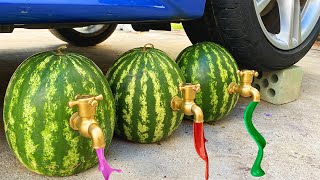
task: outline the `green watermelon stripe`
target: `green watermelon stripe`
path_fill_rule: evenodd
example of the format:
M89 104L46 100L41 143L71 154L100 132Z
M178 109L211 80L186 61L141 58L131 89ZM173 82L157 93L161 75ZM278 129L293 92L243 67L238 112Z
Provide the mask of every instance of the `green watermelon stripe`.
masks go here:
M219 101L219 97L217 95L217 89L216 87L218 86L218 82L217 81L213 81L209 86L210 86L210 92L209 90L211 102L210 104L212 108L211 112L214 114L218 113L216 108L218 105ZM210 71L211 79L216 79L217 77L215 76L215 72L216 70L214 66L211 62L208 63ZM214 117L209 117L209 119L214 119Z
M166 61L161 60L160 62L164 63L168 69L169 70L175 72L173 73L172 73L170 77L172 78L172 82L173 89L171 90L173 94L170 98L177 96L182 97L181 91L180 93L178 89L178 88L180 84L185 84L185 80L183 75L181 71L179 71L179 68L177 64L162 52L163 53L155 53L154 56L155 56L162 59L166 59ZM175 120L171 120L176 123L172 123L172 124L168 132L170 134L175 130L177 129L181 122L182 118L184 114L179 111L172 111L171 107L167 106L168 110L166 111L169 111L173 113L173 118L177 118ZM166 78L165 82L169 81ZM176 79L173 79L172 77L176 77ZM175 93L173 93L174 91L172 90L175 90ZM170 100L169 104L171 102L171 98Z
M216 89L216 85L209 83L208 84L208 80L202 81L204 80L200 79L201 84L201 88L200 92L203 94L206 94L203 92L210 92L210 96L202 95L202 101L199 102L198 99L199 97L197 93L196 100L196 104L200 106L203 105L210 105L212 103L212 99L211 95L216 92L211 92L211 91ZM210 54L206 46L205 46L201 48L200 53L203 57L204 55L207 60L208 58L208 61L203 62L199 61L201 68L199 72L207 72L206 76L201 76L201 78L205 77L207 78L214 79L214 72L211 72L211 70L209 64L212 60L212 54ZM204 114L212 114L210 108L202 108ZM207 118L209 118L213 119L215 117L211 116ZM215 86L214 89L210 87Z
M187 77L186 70L188 69L186 69L189 62L187 56L188 58L191 52L191 48L189 46L187 49L186 47L186 51L182 54L182 56L186 57L177 62L179 65L182 61L183 64L181 66L181 70L183 73L184 77ZM179 59L181 58L176 58Z
M227 77L227 71L223 68L222 64L222 60L220 55L219 52L215 51L212 46L209 46L210 51L214 54L216 58L216 62L217 68L215 68L215 69L219 75L219 78L216 77L216 84L217 82L216 88L218 92L224 92L222 87L220 86L226 81ZM222 93L223 96L219 98L218 99L217 105L214 107L219 109L216 110L216 112L217 116L214 119L218 118L221 112L225 112L225 110L224 108L226 104L227 103L222 100L226 97L225 93Z
M132 55L131 53L131 51L128 51L123 55L115 62L113 66L110 67L106 75L108 78L110 73L111 74L117 75L118 74L114 74L114 71L119 68L114 68L116 67L121 63L123 63L123 59L124 61L127 57ZM132 53L136 53L134 52L132 52Z
M144 69L146 69L146 66L149 60L149 59L146 58L146 54L148 54L149 50L145 51L147 52L143 52L139 53L139 62L135 62L140 65L137 68L139 69L136 75L135 74L136 81L136 85L134 90L135 94L132 100L133 100L134 108L135 106L132 116L132 126L131 130L133 135L133 141L137 141L142 143L146 143L148 138L150 138L149 135L150 130L148 126L146 125L150 123L150 119L148 117L148 110L149 110L146 103L147 103L147 95L142 91L146 91L147 85L148 84L145 84L148 79L148 77L145 73Z
M8 141L10 147L16 155L20 162L23 162L23 160L19 153L18 154L17 139L16 134L12 131L6 131L8 128L15 127L15 121L14 123L15 116L13 112L15 108L19 102L19 93L24 82L27 73L32 70L29 68L24 68L24 63L23 63L18 67L26 69L25 70L26 74L16 75L18 74L13 74L13 76L11 77L7 92L5 97L4 108L4 122L6 134L6 137ZM11 98L12 103L8 105L6 104L10 96ZM21 79L17 80L15 80L19 77ZM15 83L12 82L14 81Z
M139 138L140 142L144 143L148 142L146 141L149 137L149 135L148 133L149 129L148 124L150 120L149 121L148 106L147 97L148 87L146 83L147 83L148 79L147 75L145 73L147 70L145 66L143 69L142 76L140 81L141 93L138 97L139 97L139 101L140 107L139 116L141 117L141 121L138 121L138 131L137 131ZM138 89L137 92L139 92ZM146 61L145 64L147 63ZM139 87L138 85L137 87Z
M226 111L229 112L230 112L236 103L235 103L238 99L238 94L234 94L232 95L230 94L228 100L227 99L228 105L226 106L230 108ZM229 63L227 63L227 58L224 56L227 68L230 70L234 70L233 72L229 72L229 77L231 78L232 82L234 82L238 83L238 82L235 75L237 75L235 69L236 71L236 68L232 68L234 67ZM227 89L229 87L226 87L226 88L225 92L229 94L228 90ZM232 63L232 64L236 64L234 63L236 62ZM226 85L229 86L229 85L230 84ZM228 58L230 58L229 56Z
M125 120L124 127L124 134L129 138L127 139L132 140L133 138L133 133L131 130L131 129L133 125L132 121L133 107L133 98L135 95L135 91L136 75L137 75L140 62L141 62L142 57L141 55L137 57L137 60L132 60L132 63L128 66L131 66L135 61L135 64L133 68L128 68L129 73L125 73L126 75L130 75L126 77L129 79L131 78L130 82L128 84L128 89L127 87L128 96L126 93L125 98L125 102L126 104L124 109L123 110L123 119ZM118 86L120 84L119 82Z
M33 156L37 159L38 168L37 169L38 172L42 172L46 171L49 175L53 175L53 170L58 168L55 162L53 161L49 163L50 162L44 162L44 160L45 156L43 156L43 152L45 145L44 139L43 138L41 132L43 132L47 126L46 121L50 121L51 123L55 123L51 120L47 120L49 118L42 114L48 110L46 105L40 106L36 106L36 104L40 103L45 101L46 97L46 93L42 93L44 92L43 90L47 91L46 88L48 84L48 80L43 79L42 77L48 76L52 76L51 75L49 68L54 69L56 72L57 68L61 69L60 65L56 66L56 65L61 63L59 58L53 54L51 54L46 56L50 59L47 59L49 63L45 64L42 63L32 64L38 73L38 77L42 79L41 80L40 85L38 85L34 87L35 91L34 94L38 95L38 97L31 100L32 106L37 108L36 109L37 113L33 114L33 118L36 120L37 124L35 128L40 131L33 131L31 138L37 146L37 149ZM56 160L56 156L54 156L55 157L51 158ZM50 168L47 172L47 168L50 167L51 169ZM39 113L39 112L43 112L43 113ZM56 155L56 152L54 152L55 154ZM41 119L41 121L38 120ZM56 137L55 134L54 137ZM55 86L58 87L60 86ZM38 137L40 136L41 138Z
M123 66L123 68L128 68L126 69L122 71L121 70L121 75L119 76L117 76L117 72L110 77L114 77L111 79L113 79L117 80L114 82L117 82L117 86L116 87L113 91L114 92L119 92L120 89L124 80L129 73L129 69L130 71L132 67L137 58L140 58L137 56L135 56L133 60L130 62L128 61L124 61L121 65L120 63L119 68L120 70ZM114 97L116 102L122 95L122 93L115 93ZM110 79L110 84L114 84L113 83Z
M174 86L174 81L173 83L172 78L169 74L168 70L166 66L163 62L163 60L157 58L157 56L152 56L154 57L152 62L155 66L155 70L152 72L158 72L156 75L160 85L160 82L164 82L167 84L164 86L160 86L160 92L162 93L161 102L161 108L163 108L166 113L162 122L161 127L162 125L161 131L164 133L160 135L162 138L166 138L169 134L171 134L170 130L171 126L174 126L176 122L175 117L172 110L170 107L170 102L175 93L171 91L175 91L171 87ZM156 126L155 130L155 134L156 134L158 130ZM151 59L152 55L150 53L149 56ZM165 94L168 96L163 96L163 94ZM155 96L158 94L154 94Z
M229 60L234 63L231 63L232 68L228 69L231 70L232 70L232 74L237 74L237 70L239 69L237 65L237 64L234 59L229 52L225 51L227 50L222 47L222 46L215 44L213 46L219 49L216 50L220 51L221 54L223 54L227 55ZM239 77L237 76L236 76L238 80L239 82Z
M46 102L44 105L44 109L46 109L44 122L46 123L44 130L40 133L43 138L44 143L43 150L43 160L45 163L49 163L51 166L55 167L57 166L54 162L50 162L54 159L55 155L55 150L52 143L54 142L56 137L52 135L59 131L58 124L51 120L56 118L55 117L55 113L58 109L57 100L56 102L54 98L58 90L58 89L55 84L57 79L59 75L59 71L56 71L57 68L60 68L61 57L58 57L58 58L54 60L50 67L48 67L48 69L51 73L45 88L46 88L46 97L45 95ZM53 174L55 168L51 168L53 169L48 169L48 174ZM39 85L38 85L34 87L36 90Z
M238 68L233 57L223 48L219 45L216 45L214 44L215 47L218 52L223 55L224 61L229 70L231 70L233 71L228 73L231 74L232 74L232 82L240 83L239 82L239 76L237 74L237 70ZM230 103L226 106L229 107L229 108L227 112L230 112L232 108L234 108L236 104L235 102L239 101L238 100L239 95L237 94L233 94L235 95L228 95L231 96L231 100L230 98L226 101L224 101ZM229 59L232 63L231 64L227 63L227 59ZM236 80L235 78L235 74L237 78ZM228 57L224 56L227 55ZM225 92L228 94L230 93ZM227 89L224 90L227 91Z
M129 57L133 57L131 62L129 61L125 61L126 58L123 58L122 60L122 58L117 61L118 62L119 60L119 65L112 74L113 75L109 77L112 77L107 80L111 83L109 84L112 84L115 82L119 82L114 80L117 80L114 78L119 76L118 75L119 72L122 73L124 72L124 68L126 68L127 64L131 64L131 66L134 61L135 61L137 54L136 52L133 52L132 56Z
M82 84L83 82L83 87L87 87L89 91L88 93L87 91L88 95L95 95L97 90L96 89L95 85L94 87L95 82L93 81L93 77L91 77L90 78L89 73L85 72L87 71L81 67L81 64L78 59L74 58L76 59L73 59L73 64L75 68L79 73L81 75L81 79L83 79Z
M62 172L60 169L60 173L64 173L67 174L71 172L65 172L64 168L65 170L69 167L77 167L79 163L80 158L80 154L78 150L78 146L80 141L80 136L78 136L74 137L74 134L70 132L71 126L70 128L69 121L65 120L63 126L64 124L64 127L62 133L68 143L65 145L69 146L69 151L62 157L63 161L62 166L63 164ZM64 89L64 94L68 97L75 97L75 90L71 84L74 82L69 82L68 78L66 77L69 77L70 73L69 71L66 71L64 75L64 80L66 85ZM65 111L69 114L73 114L73 110L70 108L66 106ZM67 64L69 65L69 64L73 66L72 62Z
M136 121L141 122L142 120L140 116L139 117L139 112L141 112L141 108L142 108L139 104L139 99L141 91L141 88L137 82L141 77L142 73L140 67L143 67L144 57L145 53L139 53L138 55L138 59L135 61L136 65L133 69L129 71L129 76L128 74L127 81L128 87L130 86L133 88L131 92L126 93L125 98L126 101L127 96L128 97L132 97L130 99L131 104L129 104L125 101L126 105L130 105L131 109L131 115L129 120L127 116L124 121L126 122L125 124L126 126L128 119L130 122L130 126L127 127L130 128L130 133L132 137L131 141L132 140L137 141L142 137L139 134L139 127L138 123L135 123ZM132 109L136 109L134 108L137 107L137 111ZM124 110L129 110L125 108L124 108Z
M173 68L171 64L168 63L172 60L165 61L159 60L158 61L160 69L158 71L164 73L167 84L168 82L168 87L164 88L164 92L165 91L169 90L169 94L171 95L171 98L178 95L178 92L179 78L177 78L175 81L172 76L169 72L168 70L172 71L173 70L177 68ZM164 130L162 131L167 132L164 136L168 136L168 134L171 134L175 129L177 123L180 124L180 122L177 122L177 112L174 112L170 107L170 103L171 99L167 99L166 102L168 103L166 106L167 110L168 108L167 112L170 112L171 110L170 116L172 116L172 118L167 122L164 124L169 126L168 128L164 126ZM176 74L174 74L176 78L177 77L179 77L179 74L175 71ZM155 54L156 57L159 54ZM161 59L161 57L158 57L158 59ZM166 129L169 129L169 131L166 131Z
M155 104L154 105L155 107L155 111L157 115L155 118L156 122L156 125L153 138L153 142L158 141L163 137L163 133L164 121L166 113L162 101L163 97L163 93L161 91L161 85L158 80L159 80L159 78L156 73L152 71L148 71L148 74L152 80L152 82L154 89ZM152 59L149 60L152 69L156 69L154 60Z
M17 137L17 144L25 145L18 147L19 151L23 150L25 152L22 156L21 152L20 155L22 157L24 165L29 169L39 169L34 155L38 147L32 139L33 131L35 127L35 119L34 117L38 110L33 106L34 101L37 101L37 96L42 96L37 94L37 89L39 85L40 87L42 72L39 70L43 70L43 66L51 65L50 59L51 61L52 56L49 56L37 66L35 68L33 71L28 73L24 80L25 80L21 89L27 89L28 85L28 91L21 92L19 97L20 101L18 106L22 107L24 110L24 112L17 112L18 116L22 118L23 126L14 126L18 129L21 129L22 133ZM26 94L25 98L21 99L22 94ZM30 62L33 63L35 62ZM31 64L34 65L36 64Z
M228 101L230 96L231 96L228 92L228 85L230 84L226 84L226 80L228 78L229 74L229 72L224 68L223 69L224 74L225 72L225 77L224 77L225 79L223 79L223 89L220 91L222 91L224 95L222 100L223 100L224 103L223 104L220 109L220 116L217 118L219 119L223 117L228 111L227 112L228 103L230 103L230 101ZM228 67L227 63L227 59L223 53L221 53L218 49L219 56L223 58L223 60L221 62L221 67L227 67Z
M195 63L197 62L192 63L192 60L191 62L190 58L193 59L194 59L194 56L190 56L188 62L187 67L186 71L187 69L187 74L188 78L186 78L186 79L190 80L186 82L189 83L194 83L192 80L193 77L190 75L196 73L194 72L195 68L194 67L194 63ZM192 55L196 53L197 49L196 48L192 50L190 54Z
M229 52L228 53L226 49L219 45L218 44L214 44L215 47L218 47L218 50L221 51L222 51L222 53L227 55L229 60L230 59L235 63L232 63L233 66L232 71L233 69L233 74L236 73L237 69L238 71L238 67L234 59L230 53Z
M159 58L164 59L166 60L164 61L160 61L162 62L166 64L167 64L171 71L174 71L177 76L178 77L182 77L183 79L183 75L179 69L178 65L163 52L159 50L158 49L158 53L151 52L152 55ZM183 81L181 78L178 80ZM181 81L180 83L182 83Z

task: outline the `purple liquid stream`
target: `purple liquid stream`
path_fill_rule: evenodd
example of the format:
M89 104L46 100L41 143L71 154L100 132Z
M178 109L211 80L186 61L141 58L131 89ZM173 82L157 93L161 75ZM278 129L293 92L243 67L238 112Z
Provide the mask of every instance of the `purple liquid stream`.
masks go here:
M115 169L111 167L110 166L106 160L104 154L104 148L99 148L101 149L96 149L96 153L98 158L99 164L99 170L103 175L105 180L109 180L109 178L112 173L112 172L116 172L120 173L123 171L119 169Z

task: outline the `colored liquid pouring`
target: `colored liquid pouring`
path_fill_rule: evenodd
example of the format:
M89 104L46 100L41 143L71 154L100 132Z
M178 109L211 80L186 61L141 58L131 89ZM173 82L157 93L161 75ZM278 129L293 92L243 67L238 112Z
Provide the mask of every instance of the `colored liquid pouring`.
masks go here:
M244 113L244 122L247 130L250 135L254 140L258 146L258 153L255 161L252 167L251 172L252 176L259 177L264 175L266 173L262 170L261 166L261 162L263 157L263 150L266 145L266 141L261 134L257 131L252 122L252 116L255 109L258 104L258 102L250 102L250 103L247 107Z
M206 169L205 176L206 180L208 180L209 176L209 165L208 158L205 145L205 141L206 143L207 141L204 136L204 132L203 123L195 123L194 121L193 125L194 137L194 142L195 148L199 156L205 161L206 165Z
M98 158L99 164L99 169L103 175L105 179L105 180L109 180L109 178L112 172L117 172L119 173L123 171L119 169L116 169L110 167L110 166L106 160L104 154L104 148L99 148L101 149L96 149L96 153Z

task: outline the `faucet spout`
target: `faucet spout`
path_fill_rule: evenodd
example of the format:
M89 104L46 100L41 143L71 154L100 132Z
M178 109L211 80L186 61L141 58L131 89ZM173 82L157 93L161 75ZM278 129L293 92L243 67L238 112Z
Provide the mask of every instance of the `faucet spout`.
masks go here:
M250 91L249 89L250 93L251 97L252 96L254 102L260 102L260 93L256 88L252 87L250 87Z
M195 104L193 105L192 105L191 109L192 113L194 116L194 122L197 123L202 123L204 122L203 117L203 112L201 108Z
M96 149L104 148L106 144L105 145L105 140L104 135L102 130L99 126L98 124L94 123L93 123L89 126L88 131L89 135L90 134L93 144L93 148Z

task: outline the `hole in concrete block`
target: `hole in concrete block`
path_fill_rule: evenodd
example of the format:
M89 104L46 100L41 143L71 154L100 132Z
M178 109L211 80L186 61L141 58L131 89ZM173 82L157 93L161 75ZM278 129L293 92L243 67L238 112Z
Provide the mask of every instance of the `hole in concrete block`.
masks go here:
M267 91L269 96L274 97L276 93L274 89L270 88L271 89L267 89L269 90Z
M257 84L252 85L259 91L260 91L260 86L261 85Z
M255 78L260 79L262 78L262 72L257 72L260 74Z
M267 79L263 79L262 84L262 85L264 88L268 87L269 83Z
M278 82L279 78L278 80L278 75L274 74L271 76L271 82L274 83Z

